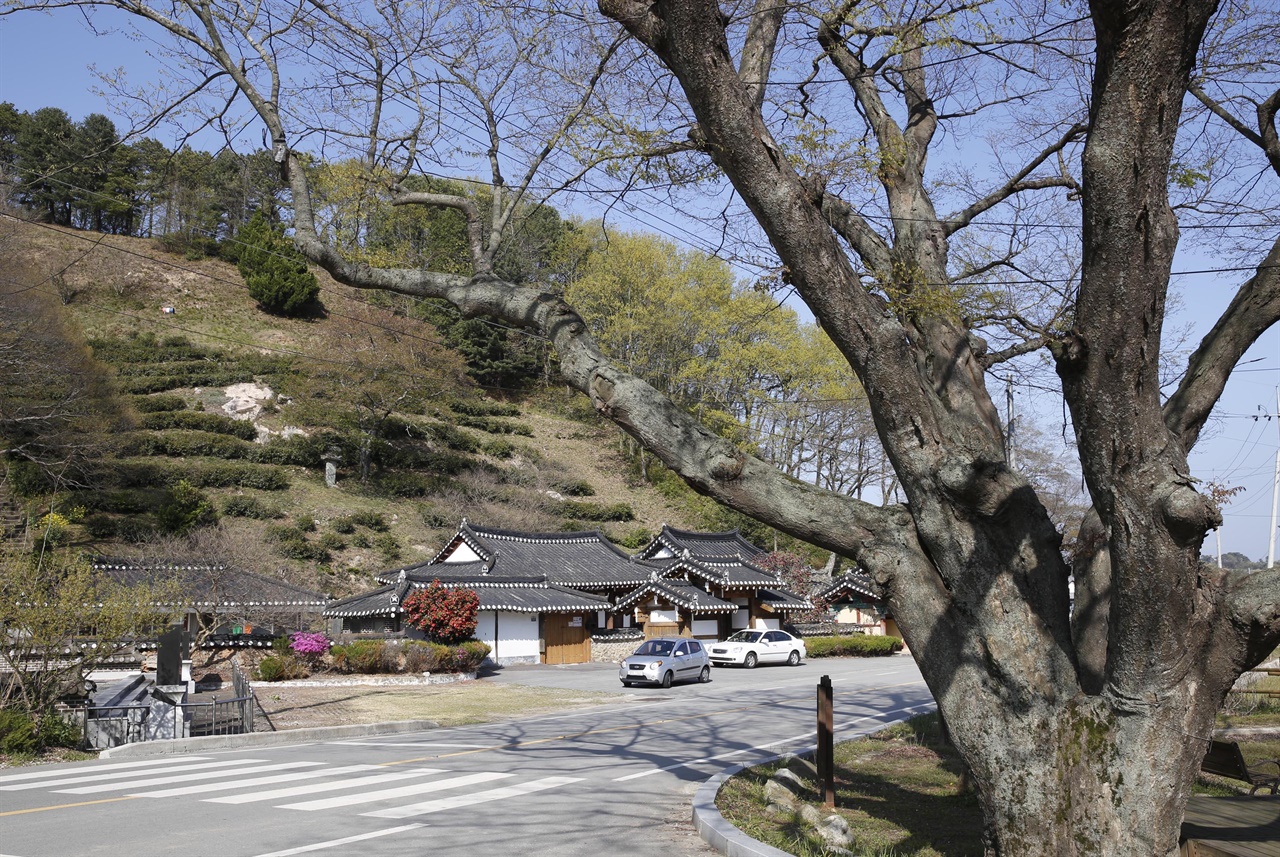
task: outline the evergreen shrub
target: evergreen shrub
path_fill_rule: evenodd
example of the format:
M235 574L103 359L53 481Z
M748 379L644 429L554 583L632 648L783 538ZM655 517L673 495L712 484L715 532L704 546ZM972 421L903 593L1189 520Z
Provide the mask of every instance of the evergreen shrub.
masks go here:
M815 658L841 656L881 656L890 655L902 650L904 642L898 637L878 635L853 635L849 636L805 638L807 656Z

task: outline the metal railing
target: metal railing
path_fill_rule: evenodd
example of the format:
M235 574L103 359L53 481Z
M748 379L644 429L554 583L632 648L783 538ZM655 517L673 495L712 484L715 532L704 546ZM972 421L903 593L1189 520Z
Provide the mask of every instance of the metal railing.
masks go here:
M169 707L146 703L100 706L96 705L68 706L60 711L63 717L77 724L83 737L83 747L90 749L105 749L127 743L178 738L247 733L253 731L255 701L251 691L226 699L214 699L203 702L183 702Z

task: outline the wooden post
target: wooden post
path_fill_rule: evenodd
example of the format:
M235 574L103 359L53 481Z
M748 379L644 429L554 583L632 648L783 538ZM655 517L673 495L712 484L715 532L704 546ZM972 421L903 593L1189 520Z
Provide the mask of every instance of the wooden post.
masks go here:
M835 808L834 776L833 707L833 696L832 685L829 675L823 675L817 687L817 745L815 762L824 803L829 808Z

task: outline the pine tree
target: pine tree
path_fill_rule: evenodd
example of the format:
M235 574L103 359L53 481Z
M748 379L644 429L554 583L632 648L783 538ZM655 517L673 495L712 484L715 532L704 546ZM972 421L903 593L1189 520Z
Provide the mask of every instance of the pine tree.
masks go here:
M237 239L240 243L238 268L248 287L250 294L264 310L284 315L295 315L318 296L319 286L314 275L310 273L302 257L285 237L280 227L269 224L263 213L258 211L238 233Z

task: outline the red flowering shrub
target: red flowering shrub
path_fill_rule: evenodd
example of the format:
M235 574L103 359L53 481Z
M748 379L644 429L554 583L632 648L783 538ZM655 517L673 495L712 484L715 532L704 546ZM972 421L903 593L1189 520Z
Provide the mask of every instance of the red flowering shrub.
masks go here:
M409 595L402 604L404 619L409 625L422 631L430 641L448 645L460 643L473 637L476 631L479 597L474 591L467 589L448 589L437 579L428 586Z

